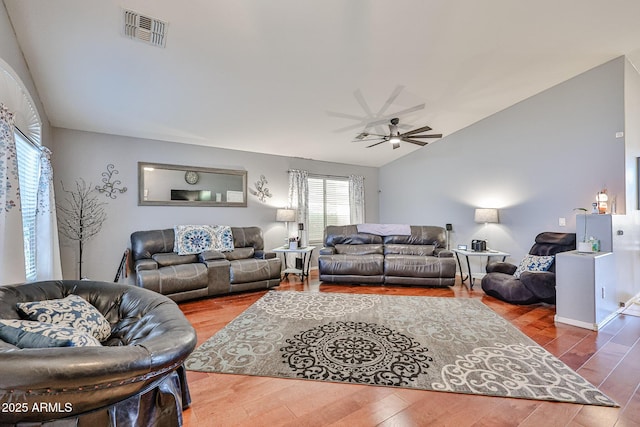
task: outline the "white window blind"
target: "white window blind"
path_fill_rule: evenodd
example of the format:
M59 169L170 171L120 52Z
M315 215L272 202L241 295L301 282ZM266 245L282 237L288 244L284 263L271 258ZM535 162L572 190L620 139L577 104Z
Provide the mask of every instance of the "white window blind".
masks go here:
M322 242L324 235L324 230L327 225L346 225L350 223L349 183L348 179L317 177L308 177L309 199L309 204L308 208L309 216L308 234L310 242Z
M37 197L39 178L39 150L32 145L20 132L16 131L15 136L17 153L20 193L20 201L23 223L24 246L25 258L25 271L27 281L35 281L37 276L36 265L36 219Z

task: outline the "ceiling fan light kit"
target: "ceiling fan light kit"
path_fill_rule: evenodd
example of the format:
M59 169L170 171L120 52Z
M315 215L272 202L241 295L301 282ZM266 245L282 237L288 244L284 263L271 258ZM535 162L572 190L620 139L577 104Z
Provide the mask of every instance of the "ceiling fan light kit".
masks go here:
M376 142L366 147L370 148L386 142L390 142L393 149L399 148L401 142L408 142L420 146L424 146L429 143L420 139L428 139L441 138L443 134L417 135L432 130L432 128L428 126L424 126L407 132L401 133L398 130L399 118L391 118L389 126L389 135L371 134L366 132L362 132L355 137L355 141L374 141Z

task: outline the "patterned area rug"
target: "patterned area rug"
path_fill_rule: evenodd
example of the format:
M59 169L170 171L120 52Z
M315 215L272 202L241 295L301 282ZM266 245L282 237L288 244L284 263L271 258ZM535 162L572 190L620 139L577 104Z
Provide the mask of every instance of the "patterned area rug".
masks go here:
M485 395L567 402L607 406L618 405L570 368L477 300L447 298L271 291L193 352L186 362L187 370L353 383Z

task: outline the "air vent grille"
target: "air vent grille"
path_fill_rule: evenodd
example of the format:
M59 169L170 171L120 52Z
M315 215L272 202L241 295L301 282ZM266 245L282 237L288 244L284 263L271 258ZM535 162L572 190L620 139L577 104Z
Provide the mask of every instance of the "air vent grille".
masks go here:
M123 9L124 27L124 35L127 37L137 39L152 45L161 47L165 47L166 41L166 32L168 24L158 19L142 15L134 11Z

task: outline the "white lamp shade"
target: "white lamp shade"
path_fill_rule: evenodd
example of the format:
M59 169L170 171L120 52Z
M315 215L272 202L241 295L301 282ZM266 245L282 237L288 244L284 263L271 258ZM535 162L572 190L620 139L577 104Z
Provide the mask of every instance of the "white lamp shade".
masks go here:
M498 213L498 209L492 208L476 208L475 210L474 219L476 223L498 223L499 221Z
M276 221L281 222L292 222L296 221L296 210L292 209L277 209L276 212Z

